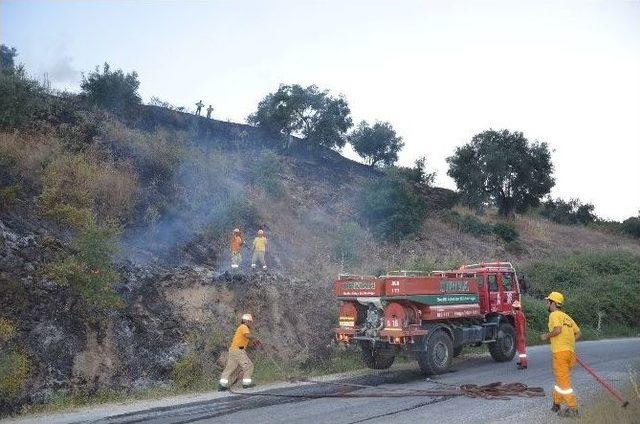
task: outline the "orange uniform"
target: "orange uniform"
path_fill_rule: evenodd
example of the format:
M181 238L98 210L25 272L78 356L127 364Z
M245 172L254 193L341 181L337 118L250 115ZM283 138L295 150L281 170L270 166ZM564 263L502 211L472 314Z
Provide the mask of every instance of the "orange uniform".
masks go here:
M571 317L562 311L556 310L549 315L548 329L551 333L556 327L561 327L561 332L556 336L550 338L552 355L552 366L556 384L552 395L554 404L559 404L566 403L569 408L577 408L577 401L571 383L570 370L576 364L575 347L575 337L580 331L579 327Z

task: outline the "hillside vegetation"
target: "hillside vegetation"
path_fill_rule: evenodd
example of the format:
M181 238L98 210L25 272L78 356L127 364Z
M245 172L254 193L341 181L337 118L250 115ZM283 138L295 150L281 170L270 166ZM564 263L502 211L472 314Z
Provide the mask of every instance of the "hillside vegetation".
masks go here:
M124 103L98 97L49 92L18 70L1 73L0 87L0 370L11 370L0 384L0 410L14 413L27 404L47 403L64 396L92 396L108 391L130 394L146 390L207 388L219 370L214 358L225 349L239 313L251 310L267 353L292 369L304 373L342 357L330 340L337 307L331 296L331 281L340 272L379 274L390 268L429 270L488 260L509 260L529 277L533 290L525 306L533 330L545 327L545 310L539 299L551 289L565 291L568 311L595 337L638 333L640 310L640 242L616 227L558 224L540 216L541 208L512 215L508 198L499 210L490 206L478 209L457 205L458 194L432 186L433 177L422 160L413 167L393 167L388 156L372 156L371 163L386 163L384 168L349 161L332 148L348 139L340 124L332 129L341 133L340 143L327 141L325 133L313 135L323 142L312 148L302 134L207 119L164 107L137 104L135 97ZM233 227L241 227L249 242L260 227L266 231L269 243L267 272L250 272L246 250L241 273L229 273L228 237ZM383 123L369 131L366 124L359 126L359 140L383 131L400 147L400 139ZM121 90L137 89L130 76L103 68L103 74L127 84ZM316 90L316 94L345 113L343 102ZM88 89L98 83L97 95L110 96L95 79L88 79ZM278 95L301 94L290 87Z

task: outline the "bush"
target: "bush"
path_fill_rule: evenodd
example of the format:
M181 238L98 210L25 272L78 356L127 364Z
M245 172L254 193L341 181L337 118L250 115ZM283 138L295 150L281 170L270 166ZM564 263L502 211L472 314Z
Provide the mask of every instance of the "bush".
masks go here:
M599 311L605 314L605 324L611 325L616 324L630 326L640 326L640 256L625 252L606 252L575 255L559 260L552 260L533 263L525 271L532 285L532 293L540 297L546 296L550 291L560 291L566 296L565 310L581 325L595 327L598 319L597 315Z
M640 217L631 217L622 222L622 230L623 232L636 238L640 238Z
M63 223L79 228L88 223L94 215L102 221L117 221L124 222L131 212L135 201L135 195L137 191L137 179L130 168L117 169L112 163L100 163L95 159L90 159L83 155L75 155L65 154L59 156L48 165L45 171L43 181L43 190L40 196L40 203L44 214Z
M141 100L137 92L140 84L136 71L126 74L121 70L112 71L109 65L105 62L101 73L99 67L96 67L94 71L83 77L81 84L81 96L91 103L112 111L119 112L131 112L134 107L140 104Z
M519 237L519 233L517 229L512 224L505 222L497 222L493 227L493 233L505 242L510 243L516 241Z
M543 203L539 213L544 217L556 223L566 225L586 225L595 221L597 218L593 212L595 207L591 204L583 204L577 199L572 199L568 202L561 199L554 200L550 198Z
M57 284L68 287L78 296L86 310L100 312L121 306L121 299L113 290L113 286L119 279L119 275L114 269L111 258L116 251L116 230L111 227L101 227L89 222L84 227L74 242L76 253L51 264L49 268L49 274Z
M426 205L424 200L414 189L410 184L396 173L388 173L388 174L365 185L362 191L357 205L360 215L369 226L374 234L387 240L398 240L410 234L414 234L419 231L426 212Z
M466 214L463 215L456 211L452 210L448 210L443 212L441 216L444 221L463 232L471 234L477 237L490 234L492 233L492 229L491 225L483 222L476 215Z
M253 165L249 173L251 182L257 187L263 190L271 196L275 198L281 197L284 193L284 187L281 181L280 173L282 172L282 168L280 164L280 159L278 155L268 151L261 154Z
M42 115L46 105L45 91L37 81L27 78L21 69L18 69L14 72L0 72L0 130L6 131L31 127L36 117Z
M17 352L6 352L0 351L0 377L0 400L0 405L5 401L18 397L21 393L26 385L30 369L30 363L28 359L24 354Z

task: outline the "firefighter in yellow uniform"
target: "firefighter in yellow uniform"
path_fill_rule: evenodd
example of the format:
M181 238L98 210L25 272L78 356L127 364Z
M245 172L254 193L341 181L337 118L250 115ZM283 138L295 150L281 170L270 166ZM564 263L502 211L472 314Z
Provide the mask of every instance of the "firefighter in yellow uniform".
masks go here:
M241 319L241 323L238 327L232 340L228 353L226 365L221 375L219 382L219 391L227 390L233 382L229 381L230 376L234 374L239 366L243 373L242 384L243 388L253 387L252 374L254 369L254 365L248 356L246 350L250 343L259 346L259 342L251 332L251 328L253 319L251 314L244 314Z
M549 332L540 335L542 341L550 340L552 355L552 364L555 381L552 411L563 417L569 417L578 416L577 401L571 383L570 370L576 364L575 341L580 338L580 329L573 319L561 309L564 302L564 296L558 292L552 292L547 297L549 316L548 326ZM563 403L567 405L566 409L560 410Z
M256 263L259 262L261 263L263 269L267 270L267 266L265 260L265 256L267 241L264 231L260 229L257 234L253 242L253 252L252 259L251 268L256 268Z

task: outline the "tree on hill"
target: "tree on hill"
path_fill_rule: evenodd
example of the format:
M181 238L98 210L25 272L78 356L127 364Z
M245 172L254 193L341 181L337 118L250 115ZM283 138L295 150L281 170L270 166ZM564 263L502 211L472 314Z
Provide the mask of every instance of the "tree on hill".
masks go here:
M15 66L15 58L17 55L17 51L15 48L11 48L3 44L0 44L0 71L6 72L10 72L14 70Z
M446 159L449 164L448 175L454 179L464 200L469 206L477 208L487 204L494 204L498 207L500 214L506 217L512 216L516 211L521 212L540 204L540 199L549 193L555 182L552 176L553 168L547 144L536 142L530 143L521 132L487 130L473 137L470 143L457 148L453 156Z
M593 204L585 203L581 203L579 199L572 199L568 202L561 199L554 200L550 198L544 202L540 211L541 215L550 220L557 223L567 225L575 225L579 224L584 225L594 222L597 218L593 212L595 208Z
M348 103L342 96L332 97L327 90L320 90L317 86L312 85L305 88L299 85L281 85L275 93L270 93L261 100L255 113L251 114L248 118L249 123L264 129L273 134L281 134L286 136L285 148L288 147L289 136L293 135L303 138L312 146L324 146L330 148L342 148L346 142L346 133L352 125Z
M354 132L350 135L349 139L354 149L361 157L365 159L370 166L375 166L381 163L387 166L392 165L398 160L398 153L404 145L402 137L398 136L390 123L386 122L377 122L371 127L366 121L362 121Z
M83 75L81 86L81 96L91 103L112 111L119 112L125 112L129 111L134 107L140 104L141 99L137 91L139 87L140 83L138 79L138 74L134 71L126 74L120 69L112 71L108 63L104 63L102 73L98 67L87 76Z

